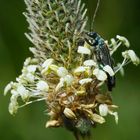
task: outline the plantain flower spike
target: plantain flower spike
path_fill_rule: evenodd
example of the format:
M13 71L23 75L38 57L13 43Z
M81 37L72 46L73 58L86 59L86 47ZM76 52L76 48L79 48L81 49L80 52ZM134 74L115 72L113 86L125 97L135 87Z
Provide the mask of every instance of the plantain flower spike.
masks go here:
M47 104L47 113L49 117L46 124L46 127L64 127L73 132L77 140L78 140L82 137L90 137L90 129L96 125L105 123L107 115L112 115L117 123L118 119L117 106L113 104L110 94L106 88L106 91L102 90L102 86L106 85L107 75L114 76L117 72L122 70L123 66L131 62L138 66L140 60L133 50L127 50L128 46L130 45L128 40L122 36L118 36L110 41L105 41L112 57L113 55L120 46L126 46L126 51L121 53L123 60L114 66L114 69L107 65L103 67L98 65L93 48L88 44L84 40L87 30L86 30L88 19L86 15L87 10L84 3L79 0L24 0L28 10L24 14L29 24L29 33L25 33L26 37L32 42L32 47L29 48L33 55L25 60L21 74L16 80L15 82L11 82L5 87L4 94L10 93L9 112L13 115L17 114L18 109L34 102L43 101Z

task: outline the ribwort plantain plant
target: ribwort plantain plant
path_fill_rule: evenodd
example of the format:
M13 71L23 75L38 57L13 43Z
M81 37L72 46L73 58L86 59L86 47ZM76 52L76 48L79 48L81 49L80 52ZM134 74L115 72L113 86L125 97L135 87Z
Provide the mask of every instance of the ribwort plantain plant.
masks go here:
M11 82L5 87L4 94L11 93L9 108L10 114L14 115L17 113L18 109L34 102L43 101L47 104L47 113L49 117L49 120L47 120L46 127L65 127L74 133L76 139L85 138L90 138L90 129L96 125L105 123L107 115L113 115L117 124L118 122L118 115L117 111L118 106L114 104L111 97L111 93L107 88L103 89L106 84L108 76L114 76L118 71L123 72L123 67L127 64L131 62L136 65L138 65L140 61L134 51L129 49L130 43L125 37L117 35L116 38L113 38L109 41L104 41L108 50L110 56L111 58L120 46L126 47L126 51L122 52L123 61L120 63L116 63L116 66L104 65L100 64L97 58L97 53L91 44L86 41L88 17L86 15L87 10L81 0L25 0L27 10L24 14L29 24L29 33L25 33L26 37L32 42L33 46L28 49L33 53L33 56L26 59L24 63L21 75L16 80L16 82ZM100 57L106 55L103 53ZM91 42L96 40L88 40Z

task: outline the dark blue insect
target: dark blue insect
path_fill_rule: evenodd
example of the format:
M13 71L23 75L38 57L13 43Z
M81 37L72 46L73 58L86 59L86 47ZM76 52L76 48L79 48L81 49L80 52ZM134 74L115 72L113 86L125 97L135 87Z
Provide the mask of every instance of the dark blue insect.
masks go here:
M94 47L95 55L100 68L105 66L108 65L113 69L113 62L109 52L109 50L103 38L95 32L87 32L89 33L85 33L87 34L87 38L85 38L85 40L89 45ZM107 73L108 78L107 81L108 90L111 91L112 91L112 89L115 85L115 76L111 76Z

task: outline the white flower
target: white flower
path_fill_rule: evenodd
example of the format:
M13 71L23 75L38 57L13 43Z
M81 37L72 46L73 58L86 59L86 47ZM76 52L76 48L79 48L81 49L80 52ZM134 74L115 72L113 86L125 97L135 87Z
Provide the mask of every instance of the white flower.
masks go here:
M67 85L65 86L70 86L74 80L74 77L71 75L67 75L65 76L60 78L60 80L55 89L57 91L64 86L65 83Z
M60 122L57 120L49 120L51 121L47 121L46 126L46 128L51 127L56 127L60 126Z
M14 96L16 97L20 95L19 94L16 89L12 89L11 92L12 96L10 97L15 97ZM13 98L11 98L11 99L12 99Z
M27 74L28 73L27 68L25 65L22 70L22 75Z
M55 89L57 91L63 87L64 86L64 82L65 82L64 78L60 78L60 80Z
M76 117L76 116L72 110L68 108L65 108L63 112L66 117L70 119L75 119Z
M116 41L114 38L111 38L111 45L112 43L113 47L116 47L117 46L117 42Z
M18 109L18 103L16 102L10 102L9 107L8 109L10 114L12 115L16 113Z
M82 85L83 85L91 82L92 80L92 78L84 78L86 79L82 79L78 82Z
M137 57L136 53L132 50L128 50L128 55L129 55L132 62L136 65L138 65L140 63L140 59Z
M74 72L75 73L79 73L87 71L86 70L86 68L82 66L81 66L77 68L76 68Z
M128 50L127 50L123 52L122 51L122 56L125 58L130 59L130 56L128 54Z
M114 72L112 68L108 65L107 65L103 67L103 70L109 74L110 76L114 76Z
M34 64L38 64L39 63L39 59L37 58L32 58L30 63Z
M90 67L85 67L87 66L83 67L85 66L81 66L79 67L74 70L74 74L79 75L79 74L84 72L85 74L89 75L91 71L89 70L91 70Z
M105 72L104 71L97 68L93 70L93 75L95 75L97 79L101 81L105 81L107 78L107 76Z
M118 123L118 113L117 112L109 111L109 114L114 116L115 117L115 121L117 125Z
M29 58L26 59L24 63L24 66L26 66L30 64L31 60L30 56Z
M96 122L101 124L105 123L105 119L101 116L97 114L93 113L95 114L91 113L90 116L92 120Z
M32 73L28 73L24 76L26 76L26 80L31 83L33 83L35 79L35 77Z
M58 66L56 65L51 64L49 68L53 71L56 72L57 72L58 68Z
M49 58L51 59L47 59L42 65L42 69L43 68L41 72L43 74L47 73L51 64L53 63L53 59Z
M51 58L49 59L47 59L42 65L43 68L47 68L53 63L53 59Z
M65 81L68 86L71 85L74 80L74 77L71 75L66 75L64 78Z
M18 95L17 91L13 90L11 91L12 95L10 99L9 109L8 107L9 111L9 113L13 115L14 114L17 112L19 105L18 107L18 102L17 101Z
M4 96L6 96L6 95L12 88L13 82L11 82L8 84L7 85L4 90Z
M90 55L91 53L90 49L87 48L82 46L80 46L79 45L78 50L77 52L82 54L86 54Z
M123 37L124 36L117 35L116 38L120 40L127 48L128 46L129 48L130 44L127 38Z
M122 52L122 55L124 58L131 59L131 61L134 63L132 64L138 65L140 63L140 59L137 57L136 53L132 50L128 50L124 52Z
M29 81L26 80L28 79L25 74L24 74L22 75L21 75L17 78L16 79L17 82L20 83L24 84L28 84Z
M85 62L84 60L84 65L87 66L95 66L96 68L97 65L95 61L93 60L86 60Z
M35 65L30 65L27 67L27 71L30 73L34 73L36 70L37 66Z
M99 107L99 112L101 116L107 116L108 112L108 106L105 104L100 104Z
M39 81L36 86L37 86L37 90L44 91L48 92L47 91L49 90L49 86L48 86L47 82L43 81Z
M59 67L57 71L57 75L60 77L66 77L64 76L68 75L68 70L64 67Z
M29 95L29 91L22 85L18 85L17 88L17 94L18 92L21 97L23 101L24 100L28 99Z

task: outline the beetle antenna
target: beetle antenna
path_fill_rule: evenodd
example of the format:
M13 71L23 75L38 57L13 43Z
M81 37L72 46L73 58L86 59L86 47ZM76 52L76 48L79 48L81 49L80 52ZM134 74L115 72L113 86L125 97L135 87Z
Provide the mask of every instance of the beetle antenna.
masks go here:
M96 16L100 5L100 0L98 0L97 3L95 11L92 19L91 26L91 31L93 31L93 27Z

